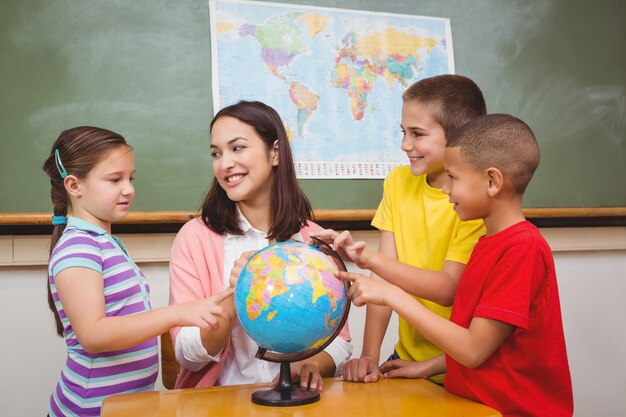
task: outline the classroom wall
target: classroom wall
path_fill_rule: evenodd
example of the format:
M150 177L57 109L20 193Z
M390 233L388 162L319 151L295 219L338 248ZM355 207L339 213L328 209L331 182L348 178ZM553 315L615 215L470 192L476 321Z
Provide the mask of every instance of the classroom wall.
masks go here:
M576 417L594 416L615 417L626 415L626 379L626 361L623 356L626 346L626 327L623 323L626 312L623 296L626 292L626 228L582 228L578 229L543 229L542 232L553 248L559 283L566 339L573 381ZM0 414L8 416L42 416L46 414L47 401L65 357L63 341L54 335L52 317L46 306L46 269L45 265L47 236L0 236L0 293L3 297L0 312L1 327L6 335L0 341L0 371L4 378L0 379L0 390L3 400ZM123 238L129 250L147 276L151 286L153 307L166 306L168 298L168 275L166 258L173 235L130 235ZM349 323L354 341L354 356L358 356L361 350L365 308L352 308ZM370 246L377 246L378 232L356 232L358 238L366 240ZM387 333L381 357L388 355L393 348L395 334L393 330ZM159 381L156 389L164 389ZM395 317L391 327L396 327Z

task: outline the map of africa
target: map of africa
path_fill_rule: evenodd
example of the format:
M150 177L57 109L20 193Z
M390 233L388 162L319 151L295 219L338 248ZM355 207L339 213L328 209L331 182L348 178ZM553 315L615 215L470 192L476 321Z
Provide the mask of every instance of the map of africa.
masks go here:
M326 341L338 326L345 311L347 301L343 284L335 275L337 267L329 257L320 250L302 242L288 241L273 244L259 251L251 257L239 277L235 293L235 308L241 324L247 334L261 346L277 352L286 353L294 353L317 347Z
M287 292L295 285L302 285L306 282L312 287L310 303L314 305L321 296L327 295L332 312L337 309L337 298L343 298L341 281L334 277L332 270L336 271L336 267L320 252L319 253L308 251L306 257L300 246L276 245L273 250L263 252L248 266L252 276L258 278L252 278L247 303L248 318L255 320L262 312L268 309L273 298ZM271 320L277 311L268 312L267 320ZM336 323L327 323L328 328ZM259 281L258 277L266 277Z
M260 100L275 108L285 123L300 178L383 178L393 167L408 163L400 148L401 137L400 122L402 103L401 95L407 87L420 79L454 71L449 19L302 6L274 3L210 0L214 110L244 100Z

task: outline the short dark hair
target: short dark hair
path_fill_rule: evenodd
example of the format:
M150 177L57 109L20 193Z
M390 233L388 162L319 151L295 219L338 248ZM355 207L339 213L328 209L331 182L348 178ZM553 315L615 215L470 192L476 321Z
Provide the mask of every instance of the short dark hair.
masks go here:
M404 102L415 100L427 105L431 115L443 128L447 138L456 130L473 119L486 114L486 107L485 100L481 91L477 84L469 78L462 75L446 74L423 79L410 86L404 93L402 97Z
M271 224L267 234L268 240L284 241L289 239L293 234L298 233L312 216L312 209L309 201L297 181L291 150L284 125L276 110L266 104L256 101L241 101L236 104L221 109L215 116L211 123L211 130L217 120L223 117L232 117L252 127L264 142L268 152L273 148L276 141L278 146L278 165L273 167L272 173ZM201 207L201 219L208 228L219 234L229 233L242 235L236 203L230 199L215 177Z
M521 194L524 192L540 162L540 153L537 141L530 127L523 121L513 116L506 114L492 114L479 117L470 122L458 130L449 138L446 147L459 147L462 156L477 170L482 170L492 167L498 168L512 183L516 191Z

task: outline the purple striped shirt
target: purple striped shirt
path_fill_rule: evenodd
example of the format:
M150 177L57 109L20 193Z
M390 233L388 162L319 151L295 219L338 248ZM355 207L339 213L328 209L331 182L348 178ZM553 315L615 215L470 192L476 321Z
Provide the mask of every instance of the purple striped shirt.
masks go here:
M149 286L143 274L127 253L121 241L99 227L74 217L69 217L67 226L52 253L49 264L49 283L56 308L62 321L67 349L67 359L58 383L50 399L49 416L99 416L103 399L111 395L125 393L152 390L158 373L158 360L157 339L153 338L139 345L119 351L90 354L85 351L76 337L72 327L63 310L63 306L56 291L55 280L58 273L67 268L80 267L92 269L101 274L104 282L105 309L107 317L131 315L150 311Z

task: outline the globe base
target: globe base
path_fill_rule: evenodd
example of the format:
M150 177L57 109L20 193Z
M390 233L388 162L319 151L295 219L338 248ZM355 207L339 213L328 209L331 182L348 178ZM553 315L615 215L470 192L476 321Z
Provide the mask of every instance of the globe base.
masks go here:
M259 405L270 406L295 406L309 404L320 400L320 392L314 391L305 390L299 387L294 387L291 379L290 362L281 362L280 377L278 385L273 389L256 391L252 395L252 402Z
M272 406L295 406L308 404L319 401L320 397L320 392L304 390L298 387L286 394L275 389L257 391L252 394L252 402L259 405Z

